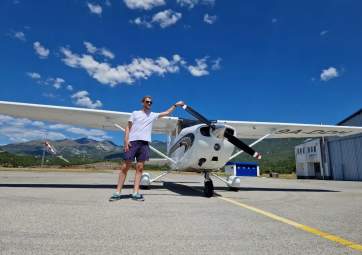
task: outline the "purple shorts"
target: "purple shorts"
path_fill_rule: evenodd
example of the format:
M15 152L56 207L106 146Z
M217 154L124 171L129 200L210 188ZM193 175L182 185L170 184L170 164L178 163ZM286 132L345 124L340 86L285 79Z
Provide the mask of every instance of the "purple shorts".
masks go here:
M137 162L150 160L149 159L149 153L150 155L149 147L149 143L146 141L140 140L136 140L138 141L132 141L130 142L131 146L130 146L128 151L126 152L124 152L124 160L131 161L133 161L135 157L137 161Z

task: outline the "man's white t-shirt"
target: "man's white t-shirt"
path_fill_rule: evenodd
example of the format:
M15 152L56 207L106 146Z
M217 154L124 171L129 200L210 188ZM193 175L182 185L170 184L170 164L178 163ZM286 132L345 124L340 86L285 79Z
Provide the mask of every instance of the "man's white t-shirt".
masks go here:
M133 141L140 140L151 142L152 126L153 122L158 119L159 115L159 113L149 112L147 113L142 110L138 110L140 111L133 111L129 119L130 122L132 122L132 126L130 130L129 137L129 141Z

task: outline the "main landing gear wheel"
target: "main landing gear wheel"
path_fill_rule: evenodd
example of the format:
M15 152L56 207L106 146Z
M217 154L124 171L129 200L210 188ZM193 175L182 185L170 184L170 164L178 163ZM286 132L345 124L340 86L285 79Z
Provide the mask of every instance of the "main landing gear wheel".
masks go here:
M208 172L205 172L204 189L204 196L207 197L212 197L214 193L214 188L213 183L210 177Z
M150 174L148 173L143 173L141 177L140 186L140 188L144 190L149 189L150 189L151 180L150 178Z

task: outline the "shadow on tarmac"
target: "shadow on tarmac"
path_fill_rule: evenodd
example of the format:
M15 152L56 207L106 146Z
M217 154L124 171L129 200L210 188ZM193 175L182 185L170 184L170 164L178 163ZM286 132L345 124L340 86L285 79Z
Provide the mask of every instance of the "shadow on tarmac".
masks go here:
M341 192L339 191L334 190L318 189L302 189L284 188L269 188L251 187L242 187L237 190L238 191L262 191L281 192ZM227 191L230 189L227 187L216 187L213 189L218 190L222 190Z
M70 188L81 189L115 189L117 185L101 184L31 184L27 183L25 184L0 184L0 189L1 187L20 188L57 188L66 189ZM146 189L166 189L177 194L185 196L201 196L200 192L193 188L182 184L170 182L163 182L163 186L157 185L151 185ZM134 185L123 185L123 189L132 189ZM184 182L187 183L198 183L196 182Z
M25 188L76 188L83 189L81 188L90 189L115 189L117 185L101 184L30 184L26 183L28 184L0 184L0 187L6 187ZM127 186L132 187L134 186L132 185L124 185L125 189Z
M164 187L170 191L178 194L184 196L195 196L199 197L204 195L203 194L201 190L196 189L196 187L190 187L190 186L183 185L179 183L168 182L164 182L163 184L163 188ZM197 188L201 188L199 187L197 187Z
M65 188L88 189L115 189L117 185L111 184L31 184L27 183L25 184L0 184L0 188L2 187L25 188ZM151 185L146 189L166 189L177 194L184 196L203 196L203 186L195 186L183 185L186 184L199 183L197 182L176 182L178 183L170 182L163 182L163 186L157 185ZM237 190L243 192L250 191L254 191L277 192L340 192L340 191L320 189L302 189L280 188L271 188L249 187L242 187ZM229 191L229 187L214 187L215 191ZM124 188L128 189L132 189L133 185L124 185Z

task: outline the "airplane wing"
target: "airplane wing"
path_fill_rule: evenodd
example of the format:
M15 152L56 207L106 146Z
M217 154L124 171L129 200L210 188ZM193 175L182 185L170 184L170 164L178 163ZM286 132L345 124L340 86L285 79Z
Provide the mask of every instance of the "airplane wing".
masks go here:
M362 132L362 127L341 126L325 125L302 124L288 123L257 122L238 121L218 120L217 123L225 124L230 126L234 128L236 132L235 136L239 138L246 138L257 139L267 134L272 134L267 138L298 138L311 137L334 136L344 136L357 134Z
M14 102L0 101L0 114L23 118L61 123L66 124L113 131L120 131L114 124L119 124L123 128L127 126L128 120L131 113L125 112L111 111L90 109L70 107L65 107L48 105L32 104ZM157 120L153 125L153 132L167 134L173 132L177 126L178 118L174 117L165 117Z

